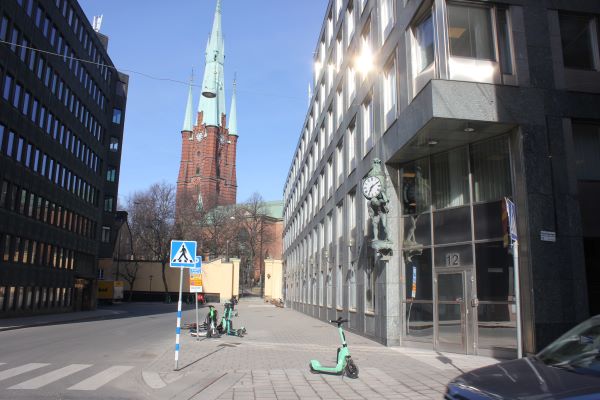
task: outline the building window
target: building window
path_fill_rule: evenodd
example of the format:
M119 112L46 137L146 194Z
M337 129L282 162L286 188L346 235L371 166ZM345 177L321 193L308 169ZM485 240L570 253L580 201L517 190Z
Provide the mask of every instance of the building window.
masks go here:
M380 0L380 15L381 37L382 38L381 42L384 43L387 36L392 29L394 24L394 13L393 0ZM361 3L365 3L362 0Z
M120 109L115 108L113 109L113 113L112 122L115 124L120 124L121 122L121 115L122 113Z
M469 196L468 185L468 154L466 146L457 149L431 156L432 193L433 197L433 202L435 209L450 207L460 206L468 203Z
M337 126L339 127L343 119L344 107L344 102L343 89L344 88L340 87L337 89L336 96L336 118Z
M356 90L356 75L355 70L353 66L349 66L347 72L347 77L346 75L347 81L347 107L349 108L351 104L355 94Z
M348 175L350 175L354 169L356 164L355 145L355 133L356 129L355 125L355 121L352 121L348 127L347 134L347 149L348 171Z
M363 159L368 153L373 145L373 108L370 96L367 99L362 105L362 125L363 147Z
M600 69L600 57L598 47L599 38L598 35L598 21L595 17L587 15L561 14L559 16L560 29L563 57L565 67L578 69L591 70L596 70Z
M348 302L350 310L356 310L356 280L355 263L351 261L348 271L348 275L347 280L349 289L348 292L349 301Z
M112 152L117 152L119 149L119 145L120 143L118 138L116 137L111 137L110 140L109 146L109 150Z
M452 56L491 60L496 60L494 42L492 30L491 9L486 7L471 6L452 4L448 4L448 25L450 45L450 52Z
M508 141L504 138L499 138L471 145L471 157L473 173L473 200L476 202L499 200L511 193L510 159L509 154ZM598 149L600 155L600 146L598 148Z
M422 20L414 29L414 36L417 48L416 57L416 72L417 74L423 71L434 62L434 42L433 19L431 14L430 14Z
M104 210L108 212L112 212L114 208L114 197L112 196L106 196L104 202Z
M102 228L101 237L101 241L104 243L108 243L110 242L110 238L111 228L107 226L103 226Z
M106 180L109 182L115 182L116 180L116 168L114 167L108 167L106 176Z
M341 140L340 142L337 146L336 151L336 168L337 182L336 187L340 186L343 180L344 163L343 158L343 143Z
M366 311L373 313L375 310L375 282L376 278L375 269L373 263L373 258L369 256L367 263L367 267L365 270L365 299Z
M596 125L591 124L573 123L573 138L575 154L575 171L578 180L589 181L600 181L600 127Z
M13 78L9 75L6 75L4 81L3 93L3 97L6 101L10 101L10 96Z
M393 122L396 118L397 98L397 83L396 74L395 51L394 55L386 64L383 71L382 81L383 89L383 112L385 124L385 129L387 129Z
M350 46L349 45L352 39L352 37L354 33L355 25L353 7L353 1L350 1L348 7L346 11L345 21L346 35L346 46Z
M344 308L343 307L343 286L342 288L343 276L342 265L338 265L336 275L336 307L340 309Z

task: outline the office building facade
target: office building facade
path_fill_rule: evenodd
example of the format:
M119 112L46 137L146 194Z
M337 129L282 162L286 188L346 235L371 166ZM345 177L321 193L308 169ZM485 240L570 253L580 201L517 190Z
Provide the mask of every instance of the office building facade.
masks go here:
M93 29L78 3L73 0L9 0L0 2L0 159L0 316L22 315L95 308L98 257L102 254L112 255L117 197L128 77L117 72L107 52L108 38Z
M523 352L534 352L598 309L599 216L593 205L600 201L600 109L599 4L595 2L481 1L425 0L331 0L328 5L315 54L314 90L284 189L284 279L287 305L321 319L349 318L349 329L388 345L420 347L471 354L517 354L517 318L521 319ZM387 221L393 251L385 258L371 248L372 222L361 186L376 157L382 160L389 206ZM517 315L514 266L506 231L505 197L516 203L521 314Z

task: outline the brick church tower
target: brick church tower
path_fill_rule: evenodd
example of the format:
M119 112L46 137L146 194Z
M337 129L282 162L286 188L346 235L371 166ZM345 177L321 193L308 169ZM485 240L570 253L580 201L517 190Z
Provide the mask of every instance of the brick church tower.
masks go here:
M236 92L234 84L230 113L227 118L225 110L224 73L224 44L221 28L221 0L217 0L217 4L211 34L207 43L205 68L200 99L195 119L192 109L193 95L191 83L190 85L183 127L181 132L182 142L181 158L177 186L177 203L179 208L181 200L189 201L192 199L206 210L219 206L236 204L237 185L236 178L236 153L237 141Z

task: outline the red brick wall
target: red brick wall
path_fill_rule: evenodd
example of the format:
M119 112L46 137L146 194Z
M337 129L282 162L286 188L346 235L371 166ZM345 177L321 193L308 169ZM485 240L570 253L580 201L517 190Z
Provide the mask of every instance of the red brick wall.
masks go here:
M193 140L189 140L190 132L182 132L182 145L180 167L177 184L177 198L181 199L186 192L190 193L194 199L198 199L198 193L202 194L204 208L209 209L219 205L230 205L236 203L237 190L236 175L235 171L236 167L235 159L236 155L237 137L227 135L225 115L222 115L222 127L204 127L202 113L198 113L197 122L193 132ZM225 143L219 143L219 134L225 135ZM196 139L198 135L202 135L201 142Z

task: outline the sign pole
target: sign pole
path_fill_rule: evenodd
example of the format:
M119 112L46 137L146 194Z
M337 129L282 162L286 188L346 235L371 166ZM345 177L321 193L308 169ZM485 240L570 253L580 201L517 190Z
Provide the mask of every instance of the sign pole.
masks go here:
M522 337L521 314L520 297L520 282L519 265L518 246L518 242L516 239L512 244L513 258L515 289L514 287L515 296L516 310L517 342L518 358L522 358L523 354Z
M181 318L182 300L182 294L183 272L183 268L180 268L179 296L178 301L177 321L176 332L175 356L175 366L174 370L178 370L178 364L180 345Z
M508 231L512 247L514 279L514 291L516 314L517 342L517 346L518 358L522 358L523 354L522 335L521 313L520 294L520 275L519 270L518 237L516 215L516 206L509 198L505 197L505 206L508 219Z
M199 332L200 328L199 326L198 307L198 293L194 293L195 300L196 314L196 339L198 342L199 338Z

